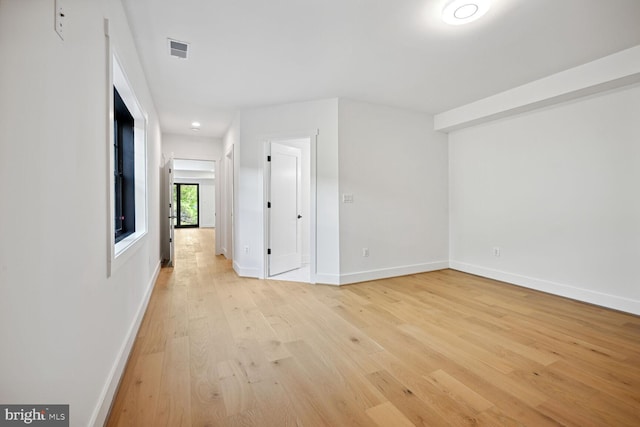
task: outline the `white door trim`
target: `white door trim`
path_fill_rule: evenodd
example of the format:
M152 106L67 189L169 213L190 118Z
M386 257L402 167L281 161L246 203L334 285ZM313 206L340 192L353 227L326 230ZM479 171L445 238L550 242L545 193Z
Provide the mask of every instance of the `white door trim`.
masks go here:
M168 203L164 206L169 209L167 217L169 228L168 226L169 237L168 235L169 245L169 253L168 266L173 267L175 266L175 231L173 223L173 219L176 215L176 206L173 206L174 169L174 160L173 155L166 164L167 172L168 198L169 196Z
M224 157L215 161L215 165L214 172L215 170L214 186L215 196L214 200L215 206L215 255L222 255L222 240L224 237L224 232L222 229L222 222L223 210L226 209L226 205L224 204L222 195L224 182L223 176L224 172Z
M235 160L234 145L231 145L225 153L225 226L225 233L224 254L227 259L235 261L234 252L234 201L235 197L234 193L235 179Z

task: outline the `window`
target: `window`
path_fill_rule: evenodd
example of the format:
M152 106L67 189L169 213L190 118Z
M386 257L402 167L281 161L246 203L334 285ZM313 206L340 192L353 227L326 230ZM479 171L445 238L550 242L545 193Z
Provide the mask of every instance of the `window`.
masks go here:
M114 233L116 243L135 232L135 172L134 129L134 119L118 92L114 86L114 203Z
M109 58L112 70L108 84L110 104L109 111L110 118L108 141L109 152L108 181L109 200L107 229L110 246L107 261L107 275L120 268L132 254L136 252L147 231L147 144L146 140L148 119L118 58L112 47L109 48Z

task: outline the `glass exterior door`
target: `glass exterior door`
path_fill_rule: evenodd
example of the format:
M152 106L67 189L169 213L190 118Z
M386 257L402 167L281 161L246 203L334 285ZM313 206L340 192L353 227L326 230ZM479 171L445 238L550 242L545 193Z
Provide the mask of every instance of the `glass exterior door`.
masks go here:
M179 228L192 227L199 227L199 184L191 184L175 183L173 189L173 205L176 206L176 215L174 219L174 226Z

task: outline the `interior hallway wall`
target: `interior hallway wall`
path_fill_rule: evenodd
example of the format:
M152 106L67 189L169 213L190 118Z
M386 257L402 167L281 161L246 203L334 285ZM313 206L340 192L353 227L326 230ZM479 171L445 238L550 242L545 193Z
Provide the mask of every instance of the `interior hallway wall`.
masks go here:
M0 220L0 403L70 403L72 427L102 425L129 348L159 267L160 258L159 237L160 206L161 134L156 113L121 4L119 0L65 1L66 12L64 41L53 31L54 2L47 0L1 0L0 5L0 190L2 201ZM148 114L147 137L147 233L128 254L129 259L107 278L108 230L111 214L108 204L108 166L112 145L107 132L108 115L107 54L105 47L104 17L109 18L109 30L114 48L143 109Z

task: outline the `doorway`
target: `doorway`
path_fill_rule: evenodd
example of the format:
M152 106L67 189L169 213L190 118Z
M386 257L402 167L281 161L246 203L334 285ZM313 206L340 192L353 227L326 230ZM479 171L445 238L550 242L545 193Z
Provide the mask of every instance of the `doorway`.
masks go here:
M187 228L215 228L216 206L216 162L211 160L187 159L173 158L173 152L171 156L165 163L165 180L163 201L168 213L163 228L163 257L166 261L166 265L171 266L175 264L176 255L175 248L175 234L174 229ZM195 187L186 187L190 185Z
M314 166L315 134L308 134L300 137L287 137L268 139L265 143L264 193L265 197L264 223L265 239L264 278L271 279L315 283L315 244L316 240L315 229L316 216L315 211L315 170Z
M301 268L302 264L302 193L302 152L301 148L280 143L272 142L270 154L268 211L269 223L268 273L270 277Z
M198 228L200 224L199 184L174 183L172 204L176 207L176 214L173 218L175 228Z

